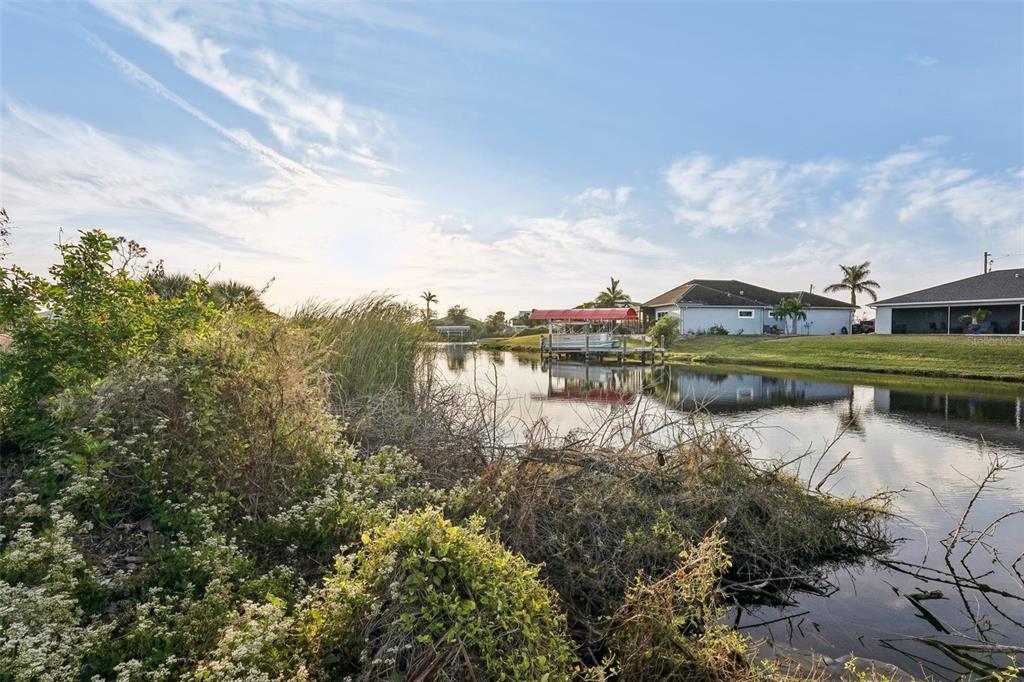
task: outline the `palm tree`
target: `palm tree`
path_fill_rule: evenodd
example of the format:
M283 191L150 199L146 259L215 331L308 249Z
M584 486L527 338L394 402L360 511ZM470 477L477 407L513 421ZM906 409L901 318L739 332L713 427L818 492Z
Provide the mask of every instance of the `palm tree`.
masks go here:
M798 320L806 320L807 316L807 305L795 298L783 298L773 309L771 315L776 318L784 320L787 333L796 333L796 324Z
M430 307L431 303L438 303L438 298L433 292L425 291L421 294L421 298L426 302L426 310L425 317L428 322L431 318L431 314Z
M626 303L630 301L630 296L621 290L619 286L620 280L610 277L610 286L599 293L594 302L597 307L617 307L622 303Z
M250 308L254 309L263 307L259 292L252 286L233 280L213 282L209 287L210 297L215 306L223 309L234 308Z
M196 283L190 276L180 273L167 274L161 268L157 271L149 274L144 278L154 293L162 299L182 298Z
M850 290L851 300L851 305L857 308L857 293L867 293L873 301L877 301L877 294L876 289L880 288L879 283L868 278L870 274L870 262L866 261L860 264L848 266L844 265L839 266L843 272L843 277L841 281L828 286L823 290L828 293Z

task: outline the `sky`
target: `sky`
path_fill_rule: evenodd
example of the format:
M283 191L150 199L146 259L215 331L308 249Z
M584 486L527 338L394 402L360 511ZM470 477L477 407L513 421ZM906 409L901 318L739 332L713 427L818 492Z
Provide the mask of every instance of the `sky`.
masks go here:
M11 259L41 273L54 259L53 243L95 226L140 241L171 270L234 279L268 288L265 299L282 312L309 298L346 299L375 290L414 300L426 289L438 295L440 309L464 304L472 314L570 306L591 299L614 276L635 300L644 300L693 278L738 279L781 290L818 290L838 279L839 265L868 261L885 297L981 272L983 251L994 253L996 268L1024 267L1024 2L410 3L256 2L2 2L0 6L0 200L16 224Z

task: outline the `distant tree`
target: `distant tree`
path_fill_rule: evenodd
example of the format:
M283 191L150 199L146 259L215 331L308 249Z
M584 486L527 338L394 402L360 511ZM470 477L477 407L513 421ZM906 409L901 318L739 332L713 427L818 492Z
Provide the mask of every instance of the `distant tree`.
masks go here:
M487 317L485 321L487 330L489 332L497 332L503 330L508 324L505 312L499 310Z
M446 317L450 323L460 325L465 324L468 320L468 309L460 305L454 305L448 309Z
M210 299L216 307L221 309L238 308L246 308L255 309L264 307L260 297L260 292L250 285L233 280L212 282L209 286Z
M227 280L208 283L200 278L195 278L182 273L166 273L162 262L157 262L155 266L148 269L142 279L159 298L166 300L180 299L189 295L194 290L200 293L201 298L210 302L216 307L223 310L235 308L265 309L261 297L261 291L256 290L253 286L233 280Z
M795 298L784 298L772 309L772 316L778 319L784 320L786 331L788 333L796 333L798 320L806 320L807 316L807 305Z
M181 273L165 273L162 263L158 263L154 270L146 274L144 279L154 293L162 299L174 299L183 297L194 287L195 281L188 275Z
M430 307L431 303L437 303L439 298L430 290L422 292L421 297L426 303L425 319L428 321L432 318L432 315Z
M827 286L823 291L830 293L845 291L850 291L851 305L857 308L857 293L867 293L873 301L877 301L877 293L876 289L880 288L879 283L869 278L870 274L870 262L866 261L860 264L852 265L840 265L843 275L841 281Z
M623 291L619 285L621 281L610 276L610 286L600 292L594 301L595 307L617 307L630 301L630 296Z

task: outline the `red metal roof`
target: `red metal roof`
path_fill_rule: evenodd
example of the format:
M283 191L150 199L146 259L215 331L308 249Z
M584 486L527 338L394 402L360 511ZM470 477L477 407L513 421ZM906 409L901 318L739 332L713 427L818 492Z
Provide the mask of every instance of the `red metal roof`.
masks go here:
M603 321L638 320L637 310L633 308L588 308L590 309L532 310L529 319L538 320L569 321Z

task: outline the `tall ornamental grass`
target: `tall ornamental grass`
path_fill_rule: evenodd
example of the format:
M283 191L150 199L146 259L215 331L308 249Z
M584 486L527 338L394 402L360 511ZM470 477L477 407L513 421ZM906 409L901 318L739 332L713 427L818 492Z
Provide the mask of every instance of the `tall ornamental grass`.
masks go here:
M411 399L414 389L418 359L422 342L429 338L429 330L417 321L415 307L398 301L391 295L373 294L342 303L310 301L300 306L292 316L293 321L310 331L321 355L322 368L331 378L331 400L337 406L382 395L395 395Z

